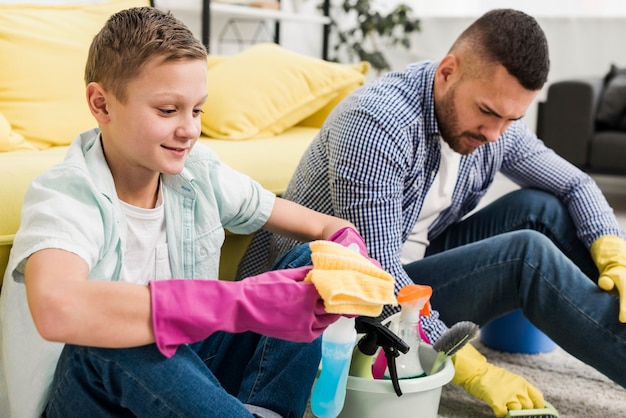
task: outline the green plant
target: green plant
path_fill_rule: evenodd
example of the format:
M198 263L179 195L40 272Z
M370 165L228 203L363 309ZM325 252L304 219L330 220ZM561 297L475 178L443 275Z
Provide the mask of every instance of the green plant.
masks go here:
M408 50L411 45L410 34L421 31L419 19L412 17L412 8L404 4L399 4L387 13L379 11L376 7L378 0L343 0L340 6L332 5L330 0L325 0L320 8L327 11L330 18L329 33L334 43L329 54L329 60L338 61L347 56L349 61L360 60L369 62L378 74L391 69L387 59L382 51L383 47L401 47ZM384 4L387 0L380 0Z

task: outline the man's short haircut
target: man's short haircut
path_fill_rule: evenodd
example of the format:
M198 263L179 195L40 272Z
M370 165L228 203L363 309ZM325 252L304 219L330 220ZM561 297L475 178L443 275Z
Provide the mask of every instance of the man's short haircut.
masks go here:
M119 100L123 102L127 99L126 94L126 85L140 73L146 63L152 58L159 57L165 61L194 59L207 61L207 50L187 27L170 13L151 7L138 7L123 10L111 16L99 33L94 37L89 50L85 71L85 83L99 82Z
M550 64L548 46L544 32L534 18L520 11L509 9L495 9L486 13L470 25L457 39L450 51L454 53L456 49L463 47L471 54L475 54L482 64L502 64L509 73L517 79L524 88L535 91L541 89L547 80Z

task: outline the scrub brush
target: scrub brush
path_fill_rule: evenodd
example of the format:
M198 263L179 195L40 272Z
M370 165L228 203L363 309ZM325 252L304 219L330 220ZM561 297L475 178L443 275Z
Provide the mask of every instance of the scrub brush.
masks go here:
M439 370L446 360L451 357L467 343L476 337L480 326L470 321L462 321L455 324L443 333L437 341L432 346L437 353L434 363L429 374L431 375L439 371Z
M528 409L514 410L508 412L504 418L559 418L559 413L552 405L545 401L545 408Z

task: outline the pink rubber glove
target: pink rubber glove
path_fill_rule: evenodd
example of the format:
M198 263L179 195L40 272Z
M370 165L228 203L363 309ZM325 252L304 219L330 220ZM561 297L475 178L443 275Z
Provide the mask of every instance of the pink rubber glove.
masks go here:
M268 336L298 342L311 342L320 335L326 327L338 319L339 315L325 313L323 302L313 284L301 282L312 267L307 266L295 269L271 271L236 282L213 280L162 280L150 282L152 309L152 321L157 347L167 357L173 356L180 344L190 343L199 341L218 331L237 333L249 331Z
M351 249L356 252L366 257L375 265L380 268L382 268L378 261L369 257L366 245L361 235L352 227L344 227L332 234L327 240L334 242Z

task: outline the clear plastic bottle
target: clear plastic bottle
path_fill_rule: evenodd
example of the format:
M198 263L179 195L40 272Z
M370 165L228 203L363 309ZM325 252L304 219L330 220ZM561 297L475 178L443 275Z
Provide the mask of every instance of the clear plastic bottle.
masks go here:
M429 301L432 294L432 289L430 286L414 284L405 286L398 292L397 299L401 309L397 334L410 348L406 354L400 354L396 359L396 366L398 379L406 379L422 377L426 376L419 357L419 347L422 342L419 333L419 328L420 314L430 316L430 305ZM389 369L385 368L384 379L389 379Z
M311 410L316 417L323 418L334 418L338 416L343 407L345 399L346 385L351 358L356 340L355 318L340 317L337 321L329 326L324 332L322 338L322 349L321 372L314 386L311 398Z

